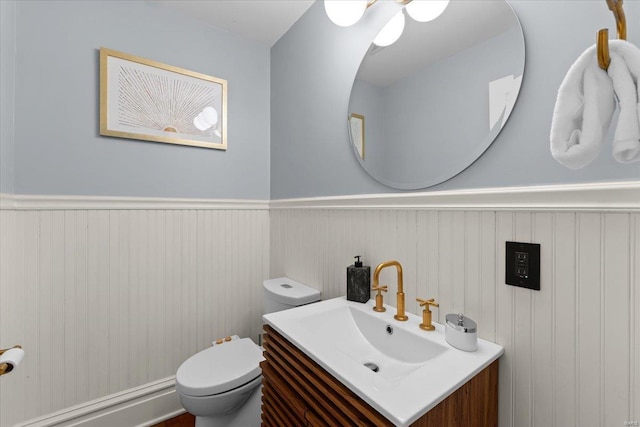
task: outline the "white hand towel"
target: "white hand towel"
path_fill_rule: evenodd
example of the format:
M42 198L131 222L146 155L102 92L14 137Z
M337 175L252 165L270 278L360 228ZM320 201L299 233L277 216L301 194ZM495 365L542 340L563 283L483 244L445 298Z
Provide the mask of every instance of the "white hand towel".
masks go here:
M607 73L598 66L595 44L583 52L570 68L559 89L552 120L550 143L551 153L556 160L567 167L573 169L578 169L584 167L595 159L599 153L603 142L610 126L615 107L615 103L612 82Z
M611 61L608 70L608 74L613 83L614 90L618 100L620 111L614 137L613 148L613 156L618 162L625 163L640 161L640 107L639 103L640 95L640 49L625 40L610 40L609 45Z

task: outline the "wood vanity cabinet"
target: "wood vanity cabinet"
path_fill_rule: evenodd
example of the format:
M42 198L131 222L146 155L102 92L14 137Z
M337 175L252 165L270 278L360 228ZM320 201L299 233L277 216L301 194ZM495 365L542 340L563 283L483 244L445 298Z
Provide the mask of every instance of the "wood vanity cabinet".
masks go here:
M327 426L392 426L393 424L287 340L269 326L265 324L264 347L264 355L266 360L261 363L263 377L262 426L266 427ZM419 427L490 427L497 426L498 408L498 360L490 365L411 425Z

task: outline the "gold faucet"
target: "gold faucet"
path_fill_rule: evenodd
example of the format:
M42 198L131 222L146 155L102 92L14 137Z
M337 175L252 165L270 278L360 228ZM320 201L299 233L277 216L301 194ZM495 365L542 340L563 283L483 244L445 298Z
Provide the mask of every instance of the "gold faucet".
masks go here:
M438 305L433 298L426 300L421 299L417 297L416 301L419 302L421 307L424 307L423 314L423 322L418 326L422 329L428 331L432 331L436 329L432 324L432 313L429 306L439 307L439 303Z
M403 281L402 266L398 261L392 260L380 263L376 268L374 272L373 285L374 288L379 287L379 275L382 269L387 268L385 267L395 266L397 270L397 314L393 316L395 319L400 321L404 321L408 320L408 316L405 313L405 295L403 291Z

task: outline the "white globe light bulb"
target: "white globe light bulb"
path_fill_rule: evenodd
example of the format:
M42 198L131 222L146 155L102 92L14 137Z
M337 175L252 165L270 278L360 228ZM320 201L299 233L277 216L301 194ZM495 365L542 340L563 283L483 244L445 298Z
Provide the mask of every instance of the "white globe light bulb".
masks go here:
M367 6L367 0L325 0L324 3L326 13L332 22L339 26L346 27L355 24L363 15Z
M404 28L405 22L405 17L402 11L400 11L384 26L373 41L374 44L378 46L388 46L398 40L402 33Z
M428 22L433 20L442 14L449 4L449 0L413 0L405 6L406 10L410 17L419 22Z
M208 106L208 107L204 108L202 112L200 114L201 119L205 122L210 126L211 126L215 125L218 121L218 114L216 110L212 107Z
M201 114L200 114L194 118L193 123L195 127L201 131L206 131L210 126L205 123L201 120Z

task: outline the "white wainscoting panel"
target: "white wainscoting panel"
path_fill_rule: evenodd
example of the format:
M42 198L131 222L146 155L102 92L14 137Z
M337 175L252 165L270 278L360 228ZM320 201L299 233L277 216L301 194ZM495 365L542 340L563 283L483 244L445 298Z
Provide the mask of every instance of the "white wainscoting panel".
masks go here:
M346 267L353 262L353 256L362 255L366 264L373 268L382 261L395 258L403 264L407 312L422 313L414 299L435 297L441 305L434 312L434 319L443 324L446 313L463 312L478 322L480 336L505 346L505 354L500 361L499 396L499 426L504 427L624 426L625 421L640 421L640 214L633 208L629 212L593 209L572 211L560 210L489 210L484 203L480 209L448 210L393 207L377 208L304 206L301 202L292 207L283 206L271 209L271 275L287 276L322 290L324 299L346 294ZM534 291L505 285L505 244L507 240L541 243L541 291ZM385 269L380 280L390 286L384 300L395 306L395 269Z
M0 426L41 425L63 418L91 419L95 402L134 395L175 374L180 363L218 337L234 334L256 338L261 329L262 281L269 277L287 276L320 289L325 299L345 295L346 268L358 254L373 268L383 260L398 259L404 267L407 312L421 313L415 298L435 297L441 305L433 314L441 324L447 313L463 312L478 322L480 336L506 347L500 362L500 427L622 426L640 418L640 182L627 183L407 194L353 196L275 201L237 201L0 195L0 348L22 343L27 354L17 371L0 378ZM505 240L541 243L541 292L504 285ZM390 288L384 299L394 305L395 272L387 268L380 277ZM134 418L157 410L140 401Z
M27 354L16 372L0 377L0 425L4 427L174 375L180 363L218 338L234 334L256 338L261 330L262 295L261 284L268 277L269 217L268 203L223 203L219 209L215 203L185 207L176 202L149 205L149 209L123 208L122 201L110 207L104 199L96 209L89 203L56 209L54 200L47 200L47 205L9 206L0 211L0 348L21 344Z

